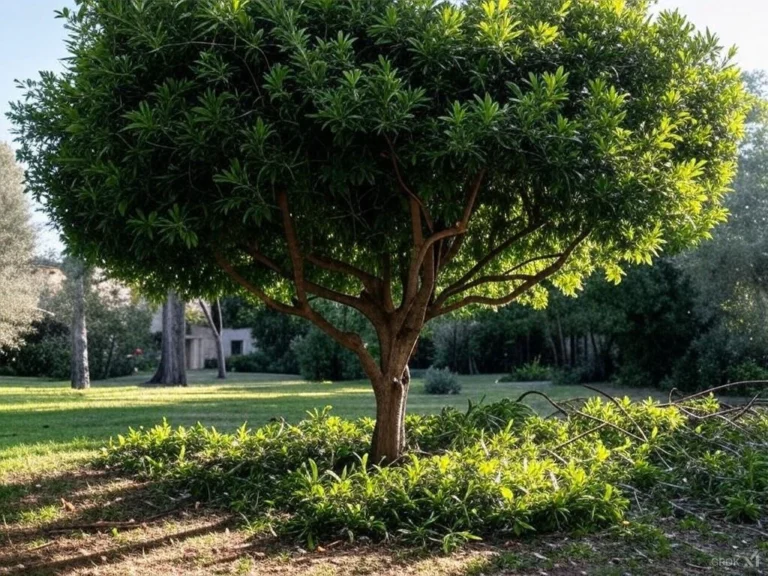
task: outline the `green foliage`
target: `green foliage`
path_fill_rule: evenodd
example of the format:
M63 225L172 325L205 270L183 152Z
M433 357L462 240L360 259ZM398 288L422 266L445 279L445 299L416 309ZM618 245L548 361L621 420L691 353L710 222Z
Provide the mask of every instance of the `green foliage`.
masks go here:
M311 327L304 336L297 337L292 344L292 348L297 360L300 374L306 379L312 381L329 381L352 380L362 378L364 374L357 357L354 353L346 349L315 327Z
M253 336L258 344L259 351L263 353L263 364L260 372L288 374L299 374L299 365L292 344L297 337L306 334L309 324L302 319L279 313L261 304L255 304L248 300L237 297L229 297L222 300L222 312L225 326L235 328L250 328Z
M248 373L270 373L270 361L263 352L259 351L244 355L232 356L226 360L228 368L231 372ZM211 368L217 367L212 362Z
M33 323L32 331L24 335L17 348L0 350L0 364L17 376L34 377L47 377L59 379L69 379L71 368L70 351L71 345L69 327L47 315L40 320Z
M30 219L31 215L24 193L23 173L20 165L15 162L13 150L5 142L0 142L0 287L0 348L14 348L25 333L31 331L33 322L41 318L37 305L42 285L41 279L42 273L34 269L32 265L35 231Z
M427 394L458 394L461 390L461 385L456 374L452 372L448 368L440 369L432 367L426 371L424 378L424 389Z
M150 330L153 311L147 303L137 297L135 292L107 277L102 271L91 271L85 277L85 310L88 338L88 355L91 377L97 380L130 375L137 363L149 357L155 345ZM57 292L44 295L42 300L45 309L53 312L59 321L71 326L75 294L73 282L68 277ZM70 262L64 262L63 270L71 277ZM63 349L68 355L72 345L68 341ZM133 355L138 348L144 353L139 359ZM46 375L63 377L59 373Z
M330 380L334 381L359 379L365 376L356 354L345 348L315 326L309 326L305 333L295 337L291 343L292 350L298 364L300 374L307 380L316 381ZM364 317L355 311L331 302L320 302L314 305L325 317L342 331L360 334L367 341L373 343L367 349L375 359L379 353L373 342L377 340L372 328Z
M65 71L23 83L25 98L11 109L30 186L79 257L106 263L117 276L162 294L170 285L189 296L233 288L219 266L221 255L242 266L247 283L288 301L297 295L290 282L250 256L255 247L281 270L292 269L274 191L286 191L302 244L313 252L380 274L386 254L392 279L406 276L413 241L407 202L392 162L397 154L408 189L417 190L438 229L447 229L460 219L470 183L482 172L485 181L460 253L440 274L441 289L462 277L488 250L488 240L514 229L534 228L522 241L506 244L485 269L491 275L512 269L533 279L521 292L536 285L539 272L547 276L548 254L563 254L575 240L583 240L555 281L568 294L579 288L584 274L599 268L616 281L625 262L649 262L655 254L695 243L726 216L721 201L731 178L746 107L740 75L711 33L699 33L677 12L649 18L649 2L468 0L459 6L415 0L242 2L157 0L149 3L88 0L60 13L70 31ZM314 265L305 267L306 278L327 288L359 290L359 280ZM493 297L509 293L519 280L478 283L468 294ZM544 293L531 293L528 300L543 305Z
M571 386L577 385L588 382L587 373L585 369L581 367L574 367L566 366L552 371L551 378L552 383L556 385Z
M449 409L432 416L408 416L407 421L410 453L399 466L373 467L364 454L374 425L370 418L351 422L332 416L329 410L317 411L296 426L277 421L252 432L244 427L230 435L200 426L174 429L167 423L149 430L132 430L105 448L100 462L118 469L167 482L167 487L235 509L250 518L262 517L280 533L306 541L312 546L322 539L355 538L393 539L412 544L442 547L446 552L472 539L619 525L630 503L620 485L633 485L658 501L684 493L734 519L751 520L767 511L768 453L748 447L745 436L768 432L768 418L764 413L746 416L736 429L717 419L691 421L677 408L619 400L621 406L593 398L567 420L541 419L524 406L508 401L486 406L471 405L466 414ZM703 416L720 408L713 398L689 404L687 409ZM725 436L739 447L734 453L712 450ZM611 424L594 431L596 418Z
M517 368L509 375L499 379L499 382L537 382L550 380L552 376L553 370L549 367L541 363L540 357L536 357L533 361L525 364Z

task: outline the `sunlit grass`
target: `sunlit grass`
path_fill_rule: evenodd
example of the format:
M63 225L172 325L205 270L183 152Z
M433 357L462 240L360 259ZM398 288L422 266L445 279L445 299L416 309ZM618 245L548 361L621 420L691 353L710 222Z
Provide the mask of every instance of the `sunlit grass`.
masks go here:
M149 376L141 375L95 383L89 391L73 391L67 382L56 382L39 379L0 378L0 478L8 474L22 474L52 468L67 468L88 459L109 438L125 431L130 427L151 426L167 418L172 425L192 425L198 422L224 430L232 430L246 422L254 428L274 418L284 418L290 422L300 421L309 410L331 405L339 416L351 418L375 415L372 390L367 382L311 383L294 376L254 374L232 374L225 382L217 381L213 371L190 372L190 385L185 388L161 388L140 386ZM468 400L493 402L506 398L516 399L524 390L539 389L558 399L593 394L579 386L554 386L548 383L522 384L496 383L497 375L462 376L463 393L453 396L435 396L424 394L422 382L416 379L407 403L411 413L433 413L445 406L466 408ZM552 408L541 397L529 397L531 406L544 414ZM632 391L634 397L648 397L649 390ZM627 390L606 390L623 395Z

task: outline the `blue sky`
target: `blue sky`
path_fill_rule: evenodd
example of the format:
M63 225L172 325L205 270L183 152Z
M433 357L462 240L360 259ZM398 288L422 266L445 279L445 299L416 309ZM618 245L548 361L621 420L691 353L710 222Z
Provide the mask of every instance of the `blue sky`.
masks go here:
M0 24L0 141L11 141L11 127L5 116L9 101L20 98L13 79L35 77L39 70L60 70L59 58L66 56L63 41L65 35L61 21L54 19L53 11L74 3L67 0L2 0L2 17ZM768 21L768 0L659 0L660 9L678 8L700 28L708 27L719 35L723 43L729 46L735 44L739 46L738 62L745 69L768 69L768 36L765 32L765 26ZM40 235L39 250L60 249L61 245L54 232L42 230ZM43 228L45 223L41 215L37 215L36 220Z

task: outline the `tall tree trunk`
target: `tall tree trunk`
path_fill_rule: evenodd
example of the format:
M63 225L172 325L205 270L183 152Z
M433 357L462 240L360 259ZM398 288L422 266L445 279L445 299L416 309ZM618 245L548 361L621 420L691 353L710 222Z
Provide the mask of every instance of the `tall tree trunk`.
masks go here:
M174 385L187 386L186 373L186 335L185 312L185 302L177 297L174 291L170 291L166 301L163 305L163 324L161 358L159 366L154 376L149 380L148 384Z
M86 269L82 263L77 263L73 272L74 290L72 333L71 383L72 389L90 389L90 377L88 357L88 344L85 311L85 281Z
M217 299L212 307L209 307L205 301L199 299L199 304L214 335L216 346L218 374L217 379L227 379L226 362L222 337L223 324L221 314L220 302ZM218 318L214 319L214 308L215 308Z

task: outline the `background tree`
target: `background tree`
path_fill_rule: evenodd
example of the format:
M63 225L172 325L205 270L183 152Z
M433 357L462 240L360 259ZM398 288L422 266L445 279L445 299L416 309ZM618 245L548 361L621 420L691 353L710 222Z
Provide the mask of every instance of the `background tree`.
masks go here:
M186 367L186 323L185 316L186 302L173 291L169 291L162 308L162 322L161 353L159 365L154 375L147 383L171 386L187 386Z
M66 71L25 83L25 99L12 108L30 185L77 253L158 294L171 286L187 297L231 291L238 285L278 311L307 319L357 356L374 389L378 414L372 449L374 460L397 460L405 444L403 421L410 377L406 366L425 322L471 305L501 306L521 298L545 305L544 280L571 294L596 269L618 281L623 263L650 261L655 254L693 244L726 216L721 201L731 179L745 112L741 75L710 33L700 34L677 12L650 18L648 0L470 0L459 6L413 0L243 2L239 0L126 2L90 0L62 13L71 32ZM353 309L367 318L376 334L375 348L358 333L342 330L313 305L319 297Z
M34 278L31 262L34 246L34 232L30 222L30 215L24 195L22 168L15 163L13 150L4 143L0 143L0 347L9 347L18 345L21 337L39 317L38 302L40 291L40 282Z
M73 288L72 308L71 341L71 384L72 388L81 390L90 388L90 371L88 357L88 337L85 305L86 295L86 279L89 275L89 271L83 263L73 259L67 267Z
M87 270L83 277L83 310L87 325L87 349L90 378L100 380L132 374L137 363L152 347L152 336L150 332L152 312L148 304L139 298L134 291L110 278L101 270ZM75 323L74 316L78 292L77 275L71 262L64 266L67 277L60 289L46 292L41 299L41 306L52 314L52 320L70 327ZM24 371L35 370L40 372L26 374L40 376L57 376L45 371L51 369L55 371L55 365L46 361L48 342L40 350L42 361L37 366L32 357L36 353L33 348L18 357L25 365ZM31 342L37 343L51 339L57 341L60 332L45 325L45 332ZM22 348L29 347L29 341ZM142 350L137 357L136 350Z

